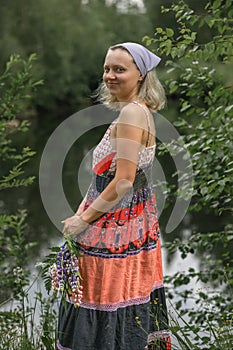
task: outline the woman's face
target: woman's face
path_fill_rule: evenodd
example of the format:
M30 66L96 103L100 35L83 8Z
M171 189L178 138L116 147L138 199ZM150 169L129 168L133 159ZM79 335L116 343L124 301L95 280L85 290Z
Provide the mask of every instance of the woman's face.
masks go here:
M138 88L139 84L142 79L140 72L137 68L130 54L125 50L118 48L119 49L110 50L108 51L105 59L103 79L111 95L114 95L118 101L122 101L129 102L135 99L138 93Z

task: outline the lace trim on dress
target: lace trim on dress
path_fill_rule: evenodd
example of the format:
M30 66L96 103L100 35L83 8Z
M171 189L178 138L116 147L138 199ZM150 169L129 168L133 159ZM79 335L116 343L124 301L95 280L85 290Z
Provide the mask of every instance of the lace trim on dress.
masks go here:
M96 304L83 301L82 300L79 307L82 307L88 309L103 311L111 312L115 311L120 308L123 308L128 306L144 304L149 302L150 300L150 295L148 296L135 298L130 300L121 302L114 304ZM161 281L156 283L153 287L152 292L156 289L163 288L163 281ZM67 298L66 301L72 304L72 299Z

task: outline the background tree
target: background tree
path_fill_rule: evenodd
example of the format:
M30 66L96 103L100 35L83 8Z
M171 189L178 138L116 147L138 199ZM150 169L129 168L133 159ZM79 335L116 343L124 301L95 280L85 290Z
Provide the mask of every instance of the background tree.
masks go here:
M79 108L90 104L89 95L97 86L98 81L102 75L103 56L109 46L120 41L140 41L142 36L148 33L152 33L152 27L143 13L134 6L134 11L121 11L114 2L106 4L104 0L86 1L68 1L61 0L48 2L44 0L33 1L29 0L21 0L17 2L0 0L0 17L1 29L0 48L2 53L0 63L2 67L10 54L14 52L26 56L35 51L38 56L38 62L34 66L34 76L39 79L43 77L45 84L34 97L34 106L41 106L46 109L56 109L56 105L71 106L70 110L75 111Z

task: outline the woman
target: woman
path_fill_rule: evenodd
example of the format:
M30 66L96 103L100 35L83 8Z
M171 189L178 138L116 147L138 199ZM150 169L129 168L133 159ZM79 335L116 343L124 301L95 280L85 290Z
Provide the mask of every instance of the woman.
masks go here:
M167 323L167 313L163 285L160 243L160 232L157 218L155 197L152 188L151 170L155 152L155 129L151 111L162 109L165 102L164 90L156 77L154 69L160 61L158 57L141 45L134 43L124 43L110 47L105 58L103 80L99 93L99 99L109 107L119 109L119 116L110 126L93 153L93 181L83 201L75 215L63 221L65 234L74 236L82 255L79 259L79 267L82 278L83 293L80 308L75 308L71 301L61 303L59 317L58 341L57 346L59 350L131 350L154 349L170 349L170 341Z

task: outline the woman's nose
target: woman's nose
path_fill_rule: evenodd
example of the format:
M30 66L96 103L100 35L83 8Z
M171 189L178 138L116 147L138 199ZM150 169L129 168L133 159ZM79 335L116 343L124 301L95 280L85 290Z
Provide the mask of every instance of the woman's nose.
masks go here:
M104 74L106 80L110 79L112 79L110 80L115 79L115 75L113 70L109 70L109 71L104 73Z

